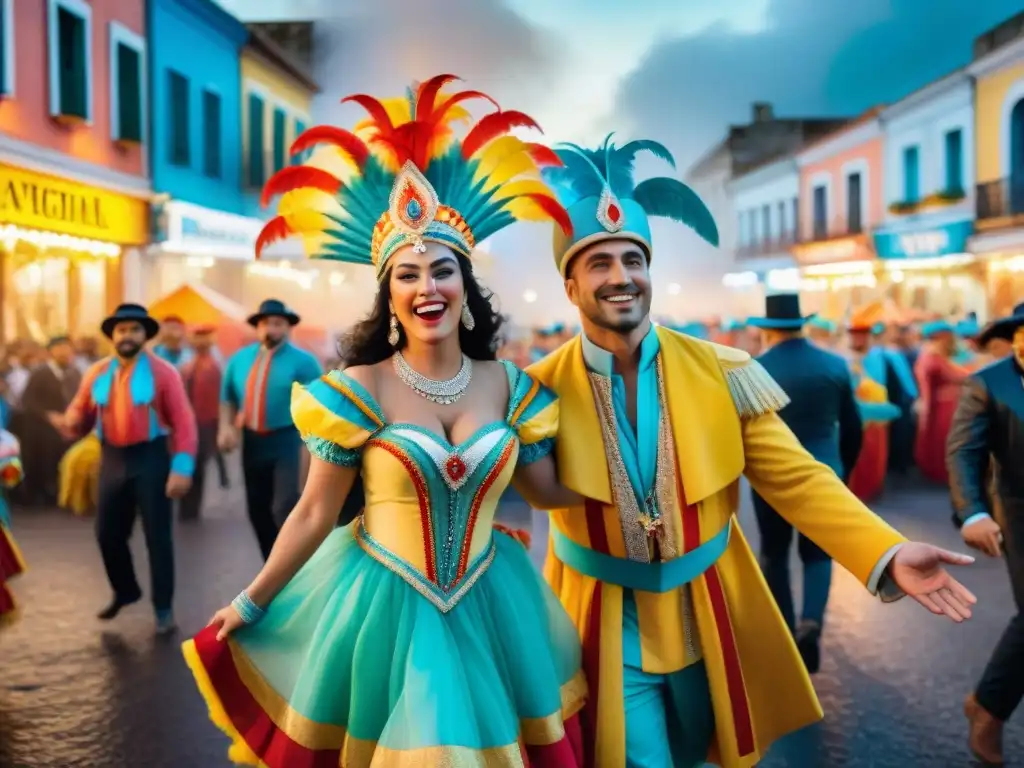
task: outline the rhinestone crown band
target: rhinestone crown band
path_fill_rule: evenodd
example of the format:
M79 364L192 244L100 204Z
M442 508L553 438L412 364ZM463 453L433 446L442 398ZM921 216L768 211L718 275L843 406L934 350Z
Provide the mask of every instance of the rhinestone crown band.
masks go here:
M404 358L400 352L396 352L392 358L395 371L399 378L415 392L426 399L439 404L446 405L452 404L459 400L466 391L470 383L472 374L472 361L464 353L462 357L462 366L458 372L453 378L445 380L434 380L423 376L414 370Z

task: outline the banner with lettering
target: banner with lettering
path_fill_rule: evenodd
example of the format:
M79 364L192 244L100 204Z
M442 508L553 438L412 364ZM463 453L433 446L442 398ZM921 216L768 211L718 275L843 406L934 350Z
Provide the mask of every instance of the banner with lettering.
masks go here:
M149 215L147 201L76 182L35 172L0 163L0 222L36 230L124 245L140 245L149 241Z
M914 229L902 228L898 230L880 230L874 234L875 248L878 256L883 259L891 259L931 258L966 253L968 240L974 232L974 220L965 220L942 225L924 226Z

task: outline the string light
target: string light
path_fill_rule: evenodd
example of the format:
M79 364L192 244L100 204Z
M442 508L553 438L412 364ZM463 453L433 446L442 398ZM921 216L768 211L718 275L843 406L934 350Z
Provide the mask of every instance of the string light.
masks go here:
M1 225L0 230L0 241L7 251L13 251L19 242L30 244L42 250L52 249L85 253L96 257L117 258L121 253L121 246L112 243L67 235L21 228L15 225Z

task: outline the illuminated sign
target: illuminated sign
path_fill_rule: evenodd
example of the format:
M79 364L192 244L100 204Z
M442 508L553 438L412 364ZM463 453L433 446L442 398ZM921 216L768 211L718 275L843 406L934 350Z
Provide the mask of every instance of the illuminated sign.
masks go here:
M124 245L138 245L148 241L148 203L143 200L75 182L0 164L0 223L14 224L25 228Z
M875 247L880 259L903 259L936 257L964 253L967 249L967 242L974 229L974 221L966 220L949 224L912 230L880 230L874 234Z

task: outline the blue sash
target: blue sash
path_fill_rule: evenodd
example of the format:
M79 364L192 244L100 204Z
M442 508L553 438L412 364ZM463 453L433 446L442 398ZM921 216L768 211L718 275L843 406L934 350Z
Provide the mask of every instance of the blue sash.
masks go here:
M572 541L555 527L551 529L554 553L561 562L582 574L605 582L640 591L659 593L667 592L695 580L713 565L725 551L729 542L733 520L731 520L711 539L693 550L677 558L663 562L647 563L606 555Z

